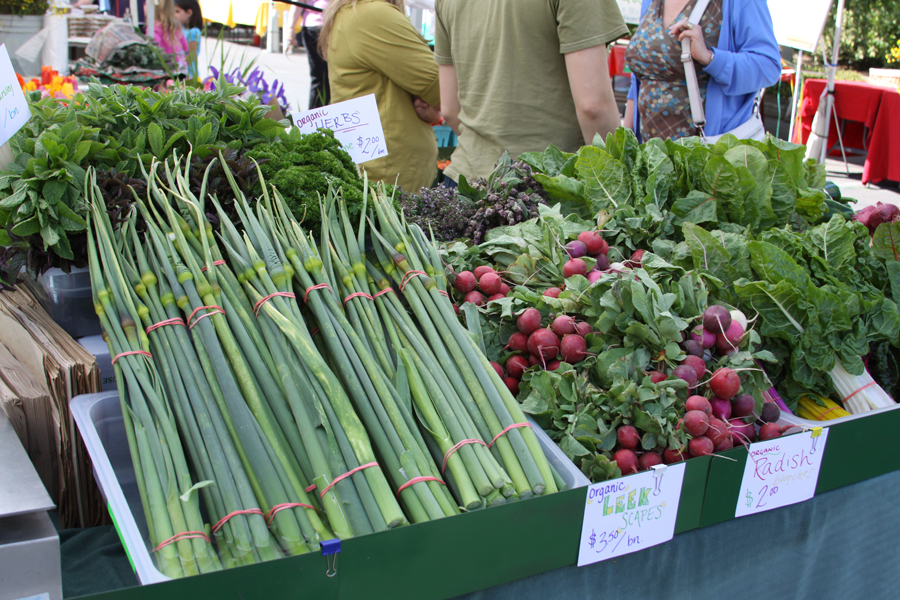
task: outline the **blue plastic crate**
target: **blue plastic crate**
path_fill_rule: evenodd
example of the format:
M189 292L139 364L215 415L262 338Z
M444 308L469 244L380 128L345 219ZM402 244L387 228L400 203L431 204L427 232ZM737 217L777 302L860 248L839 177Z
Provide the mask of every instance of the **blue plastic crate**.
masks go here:
M456 147L458 142L456 134L453 131L449 126L441 125L437 126L433 126L437 141L438 148Z

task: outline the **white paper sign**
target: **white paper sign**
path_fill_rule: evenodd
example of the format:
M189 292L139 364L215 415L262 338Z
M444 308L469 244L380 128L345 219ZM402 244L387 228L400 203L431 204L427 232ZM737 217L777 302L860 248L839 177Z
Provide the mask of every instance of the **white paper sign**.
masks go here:
M631 24L639 24L640 18L641 0L617 0L618 6L625 22Z
M665 466L661 465L649 471L611 481L590 485L587 490L581 538L579 544L578 567L638 551L669 541L673 537L685 470L684 462Z
M355 163L359 164L389 155L387 149L375 95L369 95L329 105L301 113L293 120L302 133L314 133L319 127L333 130L336 138L340 141Z
M828 14L833 0L768 0L768 5L772 19L775 36L779 45L815 53Z
M735 514L738 518L805 501L814 496L828 434L828 428L815 428L815 430L750 445Z
M0 112L0 146L7 143L10 138L30 119L31 115L27 100L19 84L5 44L0 44Z

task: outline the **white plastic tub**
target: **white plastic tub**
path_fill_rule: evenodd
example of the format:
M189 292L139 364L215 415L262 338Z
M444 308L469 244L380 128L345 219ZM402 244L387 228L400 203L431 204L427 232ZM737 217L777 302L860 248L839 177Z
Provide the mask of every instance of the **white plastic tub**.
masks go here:
M94 474L126 552L139 581L143 585L170 580L158 570L151 555L151 549L146 521L136 482L117 391L106 391L101 393L77 396L70 404L71 411L80 431L93 464ZM570 489L587 486L590 482L537 424L528 418L543 450L549 461Z

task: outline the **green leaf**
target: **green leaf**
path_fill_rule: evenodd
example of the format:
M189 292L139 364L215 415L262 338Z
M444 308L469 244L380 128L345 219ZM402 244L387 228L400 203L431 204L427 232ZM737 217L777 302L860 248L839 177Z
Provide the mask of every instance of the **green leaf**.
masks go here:
M164 134L162 128L156 123L154 122L149 125L147 132L148 132L148 138L151 150L158 159L165 159L163 152L165 146L164 139Z
M591 146L585 146L579 152L579 156L576 162L576 170L578 177L584 184L584 195L591 203L595 211L615 207L628 202L632 197L632 190L623 164L602 149Z
M53 205L60 201L66 191L68 184L65 182L57 180L49 180L44 183L42 190L42 194L51 205Z
M687 197L678 200L671 206L670 212L678 218L673 219L673 224L678 225L686 221L691 223L700 224L706 222L717 222L717 203L715 198L704 192L698 190L694 190L689 193Z
M41 228L40 232L46 248L56 245L60 241L60 237L54 226L48 223Z
M656 419L646 412L636 407L633 412L634 424L639 430L649 433L656 434L662 434L662 428L660 424Z
M25 201L28 188L22 185L19 190L4 199L0 203L0 209L7 210L12 210L16 208Z
M41 231L40 221L38 215L35 215L30 218L15 225L11 230L13 234L22 237L33 235Z
M877 227L872 239L873 250L876 255L883 260L888 261L900 261L900 222L883 222ZM900 296L894 296L895 300L900 300Z
M684 223L682 228L685 241L691 251L695 268L703 269L718 278L727 283L734 280L734 274L731 265L731 256L721 243L713 236L701 227L690 223Z
M93 142L89 140L82 140L76 145L74 153L72 157L72 162L77 163L82 163L89 154L93 146Z
M585 197L585 187L583 183L577 179L562 175L550 176L540 173L534 173L534 178L554 200L584 203Z
M587 456L593 454L593 453L576 440L572 435L566 434L559 442L560 449L573 461L578 456Z

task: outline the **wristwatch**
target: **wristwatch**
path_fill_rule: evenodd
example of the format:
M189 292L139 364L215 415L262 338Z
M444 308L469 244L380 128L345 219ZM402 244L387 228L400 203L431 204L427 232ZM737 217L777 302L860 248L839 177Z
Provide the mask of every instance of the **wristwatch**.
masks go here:
M714 49L710 49L710 59L708 63L707 62L707 66L712 63L715 57L715 53Z

